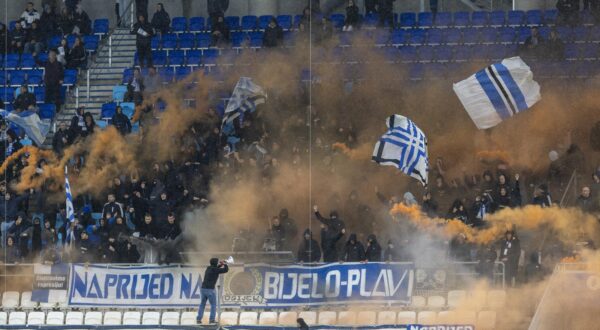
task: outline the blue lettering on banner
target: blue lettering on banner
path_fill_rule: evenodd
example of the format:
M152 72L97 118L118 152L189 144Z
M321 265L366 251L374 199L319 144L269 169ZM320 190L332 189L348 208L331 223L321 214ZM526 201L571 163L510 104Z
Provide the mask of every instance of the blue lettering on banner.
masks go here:
M343 264L331 264L311 267L303 266L288 266L276 267L262 264L241 266L233 265L222 281L223 292L221 302L224 307L276 307L333 304L368 303L409 303L413 285L414 269L411 263L347 263ZM69 285L69 305L73 306L180 307L193 307L199 304L202 279L205 268L198 268L183 266L161 266L119 267L113 266L72 264Z

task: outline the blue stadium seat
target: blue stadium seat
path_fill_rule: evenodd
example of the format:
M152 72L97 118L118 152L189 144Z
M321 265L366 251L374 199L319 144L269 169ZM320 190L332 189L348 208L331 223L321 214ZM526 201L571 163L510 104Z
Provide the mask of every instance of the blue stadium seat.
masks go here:
M122 85L118 85L113 87L112 97L114 102L123 102L125 94L126 94L127 90L127 86Z
M36 103L44 103L45 99L45 88L43 87L36 87L34 90L34 94L36 98Z
M426 37L426 31L423 29L413 29L411 33L410 44L413 45L420 45L425 43Z
M295 46L296 35L295 37L296 32L290 31L285 31L284 33L283 46L286 47L291 47Z
M282 28L285 31L290 30L292 27L292 16L290 15L278 15L277 18L278 23Z
M247 39L247 33L243 32L232 32L230 36L231 46L231 47L235 48L239 48L243 46L244 43Z
M526 13L526 19L527 25L534 26L541 25L543 22L542 11L540 10L528 10Z
M495 10L490 13L490 25L493 26L501 26L505 24L506 15L504 10Z
M386 46L388 43L390 38L390 34L386 31L384 31L378 30L380 31L375 31L379 33L375 33L373 37L373 38L375 46L380 47Z
M128 117L128 118L132 118L135 112L135 103L131 102L122 102L124 103L120 103L120 105L122 109L122 113Z
M441 47L437 47L436 54L436 61L441 62L447 62L452 60L453 58L453 47L447 46L439 46Z
M160 43L161 45L161 41L160 36L153 36L151 40L151 49L156 50L157 50L161 48Z
M263 43L263 33L261 32L255 31L257 32L250 32L249 35L249 47L254 48L261 48Z
M479 29L475 28L467 28L463 29L463 43L469 45L477 44L479 41Z
M440 29L429 29L427 35L427 44L432 45L439 45L443 43L443 37L442 30Z
M410 38L410 34L408 31L404 30L394 30L392 33L391 37L390 42L393 46L398 46L406 44Z
M55 116L56 112L56 108L55 104L42 104L40 105L39 106L39 115L40 119L53 119Z
M512 26L519 26L524 24L525 20L525 12L521 10L512 10L508 12L507 23L507 25Z
M77 36L72 34L67 36L66 37L69 49L70 48L72 48L74 44L77 37Z
M97 35L104 35L108 34L109 30L109 20L107 19L95 19L93 25L93 33Z
M237 51L233 49L222 49L219 57L220 61L220 64L225 65L234 65L236 60L238 56Z
M162 49L173 49L177 48L177 35L175 34L164 34L162 37Z
M590 43L586 44L582 44L580 50L581 58L585 60L595 60L599 58L600 57L598 44L595 44Z
M363 24L368 27L376 27L379 21L379 16L376 14L378 13L368 13L370 14L366 14L363 21Z
M520 27L518 28L517 29L517 42L520 43L524 43L526 40L531 34L531 29L528 27Z
M238 16L227 16L226 18L225 16L225 21L231 31L235 31L240 29L240 17Z
M43 75L44 73L42 69L35 69L27 72L27 80L29 85L39 85L43 84Z
M62 39L62 36L53 36L48 39L48 47L51 48L56 48L59 46Z
M489 28L484 28L480 29L480 43L487 44L495 43L497 39L497 30L496 28L488 27Z
M0 87L4 87L6 83L7 85L8 83L8 73L4 70L0 70ZM2 98L2 96L0 93L0 98ZM0 90L0 91L4 91L2 90ZM0 105L1 107L1 103Z
M424 78L425 70L425 65L416 63L410 66L409 71L409 79L414 80L421 80Z
M590 11L588 10L584 10L579 13L579 21L585 25L585 26L589 26L594 25L594 18Z
M400 58L400 54L398 49L396 48L390 47L388 48L381 48L383 49L383 53L382 54L384 58L384 60L388 63L396 63Z
M419 27L429 27L433 25L433 17L431 12L422 12L418 13L418 23Z
M258 18L258 25L259 29L264 30L268 26L269 22L273 17L272 15L263 15Z
M488 24L489 20L489 12L485 11L473 11L471 17L471 25L475 27L480 27L485 26Z
M98 47L99 43L98 41L98 37L93 35L84 35L83 38L84 45L87 51L96 51Z
M169 52L169 65L172 66L180 66L184 65L185 61L185 52L182 50L174 50Z
M488 47L482 46L476 46L472 48L471 59L477 61L487 61L488 59Z
M115 115L116 111L117 104L114 102L110 102L108 103L104 103L101 108L101 118L105 118L109 119L113 117Z
M515 28L511 27L503 27L499 29L499 33L497 41L501 43L512 43L516 39L516 35L517 31Z
M203 61L204 65L213 66L215 65L219 56L219 52L218 49L211 48L203 51Z
M543 13L543 19L545 24L554 24L556 21L557 16L558 12L556 9L552 9L548 10L545 10Z
M173 68L167 67L163 67L158 70L158 73L161 78L163 81L164 82L169 83L173 81L174 77L174 72Z
M424 46L420 46L422 47L418 47L418 54L419 62L433 62L435 58L435 48L437 47Z
M579 58L579 50L577 45L569 43L565 45L565 59L570 61L575 60Z
M22 85L25 84L26 80L26 76L25 71L19 70L13 70L15 71L10 71L10 80L9 84L12 86L17 87Z
M462 47L457 47L454 56L454 61L459 62L466 62L471 60L472 56L472 47L468 46L460 46Z
M171 30L176 33L186 32L187 30L187 18L185 17L173 17L172 19L171 26Z
M205 21L204 17L191 17L189 23L189 31L192 32L200 32L205 30Z
M5 60L5 67L8 69L12 68L16 69L19 65L20 59L19 54L11 53L10 53L6 55Z
M400 60L405 63L413 62L417 60L417 51L416 47L408 46L404 46L406 47L401 47L399 48Z
M77 83L77 77L78 71L75 69L66 69L65 71L64 69L64 74L63 85L73 85Z
M190 49L195 48L195 35L192 33L181 33L179 36L179 48L182 49Z
M256 28L257 21L257 17L253 15L245 15L247 16L243 16L241 22L241 26L242 30L248 31L253 30Z
M23 68L33 68L37 66L36 62L32 54L24 53L21 56L20 67Z
M444 35L443 38L446 44L453 45L455 45L461 43L462 39L462 35L461 30L457 29L445 29L443 32Z
M343 27L345 20L345 16L342 14L332 14L331 16L330 14L330 19L333 26L337 29L339 29Z
M210 34L206 33L201 33L196 35L196 47L202 49L209 48L212 42L212 38Z
M180 66L175 69L175 80L178 81L185 79L188 75L192 73L191 67L184 66Z
M499 61L505 58L507 53L507 48L505 45L495 44L493 45L488 45L487 48L487 53L489 58L493 61Z
M436 16L434 24L437 26L444 27L448 27L453 25L452 13L450 12L438 12Z
M400 14L400 26L403 27L414 27L416 24L416 14L412 12L405 12Z
M439 79L444 79L446 74L446 65L443 63L432 63L428 65L427 65L425 69L425 78L434 80Z
M588 33L589 31L587 27L583 26L577 26L572 29L572 37L571 35L572 40L578 43L582 43L587 41L588 37Z
M294 16L294 20L293 24L294 28L298 28L299 26L299 24L302 19L302 15L299 14ZM342 16L343 18L343 15Z
M133 76L133 70L132 68L128 68L123 71L123 78L122 83L125 84L129 82L129 81Z
M598 25L597 25L590 28L588 39L589 42L600 42L600 26Z
M199 66L202 62L202 52L199 50L189 50L191 51L187 51L187 57L186 61L188 66Z
M157 51L152 51L153 65L158 66L163 66L167 65L167 61L166 52L161 50Z
M13 103L15 96L14 92L14 88L8 87L2 87L4 88L0 88L0 94L5 102Z
M38 54L37 59L38 62L43 65L47 63L48 59L48 53L46 52L42 52Z
M469 12L461 11L459 12L455 12L454 15L454 21L453 23L455 27L465 27L470 25L470 16Z

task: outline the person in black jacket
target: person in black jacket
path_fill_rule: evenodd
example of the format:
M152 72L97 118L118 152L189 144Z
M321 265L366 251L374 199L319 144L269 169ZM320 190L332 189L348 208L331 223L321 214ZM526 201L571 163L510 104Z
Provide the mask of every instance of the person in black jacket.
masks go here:
M137 228L140 234L139 237L141 238L150 237L154 238L160 236L160 229L158 225L157 225L150 214L146 214L144 217L144 220Z
M319 262L321 257L321 250L318 244L312 237L312 233L309 228L304 231L302 243L301 241L298 251L297 256L298 262L302 262L309 263Z
M132 128L131 122L130 121L128 117L124 114L123 114L121 106L117 106L116 111L112 118L112 123L115 127L122 135L126 135L130 133Z
M348 5L346 8L346 17L343 28L343 31L351 31L358 28L360 21L359 9L357 5L355 4L353 0L349 0Z
M148 19L148 0L135 0L136 6L136 15L137 17L142 16L146 19Z
M201 324L207 300L211 303L209 323L213 324L216 323L216 292L215 287L220 275L228 272L228 266L226 260L219 261L218 258L210 258L210 266L206 269L202 283L201 294L201 301L197 317L197 323Z
M263 46L268 47L276 47L281 45L283 41L283 30L275 18L271 18L270 22L265 30L263 37Z
M25 42L27 37L25 29L23 29L20 22L15 22L15 29L9 32L9 39L11 52L15 52L22 53L24 49Z
M62 155L64 150L70 143L71 139L69 131L67 128L66 122L62 121L64 122L60 122L58 130L55 132L52 143L53 149L58 155Z
M7 53L7 32L6 25L2 23L0 23L0 53L3 54ZM0 103L0 105L4 105L2 104Z
M62 35L67 35L73 32L73 20L71 12L66 8L63 8L60 15L57 19L57 21L58 27Z
M218 17L223 16L224 16L226 11L227 11L229 4L229 0L207 0L207 11L209 14L211 24L215 24L217 21Z
M29 109L30 106L34 106L36 103L36 99L34 94L29 92L28 88L29 87L25 84L20 87L20 93L13 103L15 110L19 110L23 111Z
M377 240L376 236L374 234L370 234L367 238L367 247L365 253L366 257L366 261L367 260L371 262L379 262L381 261L382 253L382 249L380 245Z
M87 13L82 8L81 4L77 4L75 12L74 10L73 15L72 14L74 27L79 30L79 35L86 35L91 34L92 30L91 24L91 20Z
M44 49L45 41L45 36L44 31L40 27L37 20L32 23L30 28L27 33L26 42L24 46L24 53L31 53L34 58L38 54Z
M76 37L72 48L70 48L66 57L67 63L67 68L76 69L80 68L84 69L86 68L87 60L86 51L82 40L80 37Z
M138 55L139 64L143 69L145 61L148 67L152 67L153 65L151 46L151 40L153 36L153 31L152 27L146 20L146 16L142 15L138 15L138 19L137 23L133 27L131 34L136 34L136 44Z
M222 15L216 18L215 22L212 26L212 41L211 46L217 46L220 44L229 42L229 36L230 30Z
M45 66L44 80L45 88L45 103L55 103L57 112L60 110L61 100L61 86L63 82L64 77L64 73L63 66L57 60L57 56L55 51L50 51L48 61Z
M54 35L58 34L58 16L54 12L51 6L46 5L40 19L39 25L41 30L45 35L46 39Z
M520 242L513 229L505 232L505 238L501 241L500 252L500 261L504 262L505 268L506 279L509 285L514 287L518 270L518 264L521 252Z
M366 257L364 247L361 242L357 241L357 234L352 233L349 238L345 245L344 254L342 259L347 262L360 262L366 260Z
M155 31L159 31L161 34L165 34L169 32L171 20L169 14L165 11L164 6L161 2L156 5L156 10L151 21L151 23Z
M390 28L394 28L394 20L393 9L395 0L379 0L378 10L379 14L379 24L381 27L385 26L385 23L388 22Z
M107 199L107 203L104 204L102 212L102 218L107 218L107 214L109 214L113 217L123 217L124 215L122 207L119 203L116 202L115 195L111 193L112 194L108 194Z

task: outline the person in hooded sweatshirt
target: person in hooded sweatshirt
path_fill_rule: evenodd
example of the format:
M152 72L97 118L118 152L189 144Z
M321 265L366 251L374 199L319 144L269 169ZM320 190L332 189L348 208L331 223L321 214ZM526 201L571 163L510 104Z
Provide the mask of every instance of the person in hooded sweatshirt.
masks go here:
M312 239L312 232L307 228L304 232L302 241L298 249L297 258L298 262L311 263L319 262L321 257L321 250L316 240Z
M447 215L446 214L446 219L456 219L461 221L466 224L470 223L469 222L469 217L465 207L461 200L457 199L453 202L453 203Z
M377 240L376 236L374 234L370 234L367 238L367 247L365 253L366 257L366 261L367 260L371 262L380 262L382 257L382 249L380 245Z
M140 236L142 238L150 236L153 237L159 237L160 235L159 230L160 232L160 230L150 214L147 214L144 216L144 220L137 229L139 230Z
M217 293L215 287L220 275L228 272L228 266L225 260L220 261L216 258L210 258L210 266L206 268L201 289L201 301L198 312L197 319L197 324L201 324L207 300L209 301L211 306L210 310L209 323L213 324L216 323L216 297Z
M280 210L279 215L279 220L284 228L286 236L286 241L290 244L296 241L296 236L297 238L298 231L296 223L294 219L289 217L289 211L285 208Z
M119 132L122 135L126 135L130 133L131 133L132 127L131 123L128 117L122 112L122 107L117 105L115 113L112 118L112 123Z
M344 250L343 260L347 262L360 262L366 260L365 250L363 244L357 240L357 235L353 233L349 236L348 242L347 240Z
M315 205L313 209L318 220L322 223L321 228L321 245L323 256L323 262L334 262L338 261L337 243L345 233L345 225L343 221L339 219L336 211L330 212L330 219L323 218L317 209L319 208Z
M164 8L164 6L161 2L156 5L156 10L152 17L151 24L154 29L162 34L166 34L169 32L171 20L169 15Z
M506 280L510 286L515 286L516 278L518 270L518 263L520 256L521 250L520 246L520 242L516 234L513 230L508 230L510 231L506 231L504 239L501 242L500 249L500 261L504 262L505 266Z

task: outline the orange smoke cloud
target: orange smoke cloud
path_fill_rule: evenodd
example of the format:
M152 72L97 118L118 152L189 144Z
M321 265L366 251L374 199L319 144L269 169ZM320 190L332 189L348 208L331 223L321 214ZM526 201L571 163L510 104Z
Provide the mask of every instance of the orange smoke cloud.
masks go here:
M354 149L349 148L345 143L336 142L332 144L332 149L339 150L348 157L353 160L366 160L370 159L371 153L371 146L367 144L364 144Z
M489 227L482 229L472 228L459 220L453 219L431 218L426 215L415 205L409 206L402 204L395 204L390 211L390 215L407 219L420 230L442 237L449 238L459 234L464 234L468 241L478 244L488 244L498 240L507 229L516 227L520 229L531 230L548 226L556 231L559 238L565 241L576 239L596 233L599 228L596 220L592 215L586 214L577 209L545 208L529 205L522 208L506 209L490 215L486 219Z
M488 162L500 161L504 163L509 164L511 163L511 158L508 152L503 150L481 150L476 153L477 158L481 161Z

